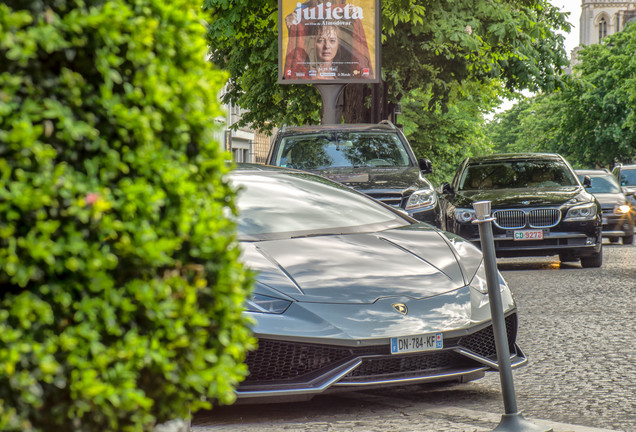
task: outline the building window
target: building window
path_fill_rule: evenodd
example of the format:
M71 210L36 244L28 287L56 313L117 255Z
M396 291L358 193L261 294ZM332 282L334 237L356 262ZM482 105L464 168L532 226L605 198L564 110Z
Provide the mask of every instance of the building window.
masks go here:
M607 21L604 19L606 18L601 18L601 20L599 22L599 42L601 42L603 38L605 38L607 35Z

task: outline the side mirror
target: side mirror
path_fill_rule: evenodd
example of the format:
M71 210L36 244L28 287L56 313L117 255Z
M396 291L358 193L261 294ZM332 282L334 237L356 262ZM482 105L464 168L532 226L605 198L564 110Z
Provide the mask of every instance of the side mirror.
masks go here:
M423 158L418 159L419 168L422 174L429 174L433 172L432 164L430 160Z
M454 193L452 186L447 182L445 182L441 185L440 190L441 194L446 195L453 195Z
M585 188L590 188L592 185L591 177L589 175L585 175L583 180L583 184Z

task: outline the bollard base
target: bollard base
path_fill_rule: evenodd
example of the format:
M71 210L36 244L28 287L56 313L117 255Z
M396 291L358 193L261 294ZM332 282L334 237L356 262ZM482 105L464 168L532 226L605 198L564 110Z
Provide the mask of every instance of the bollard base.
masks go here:
M516 413L514 414L503 414L500 423L493 431L504 432L553 432L553 428L548 428L536 425L524 419L521 413Z

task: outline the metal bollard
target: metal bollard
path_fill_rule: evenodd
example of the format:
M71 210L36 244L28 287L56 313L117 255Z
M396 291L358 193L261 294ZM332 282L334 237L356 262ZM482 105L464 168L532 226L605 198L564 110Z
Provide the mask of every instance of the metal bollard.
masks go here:
M492 228L491 201L480 201L473 204L477 219L473 223L478 223L481 246L485 268L492 321L505 411L499 424L493 431L552 432L551 428L545 429L525 420L517 408L510 357L510 353L507 336L497 268L493 233Z

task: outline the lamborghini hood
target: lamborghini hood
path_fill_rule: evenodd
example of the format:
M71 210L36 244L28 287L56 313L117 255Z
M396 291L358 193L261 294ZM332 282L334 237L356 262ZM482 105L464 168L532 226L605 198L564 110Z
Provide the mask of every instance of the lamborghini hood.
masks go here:
M370 304L382 298L398 296L419 299L435 296L466 286L466 277L449 243L443 240L439 232L432 229L406 232L400 229L368 234L331 235L256 242L246 242L242 244L242 259L250 269L256 271L258 282L297 301L342 304L363 303Z

